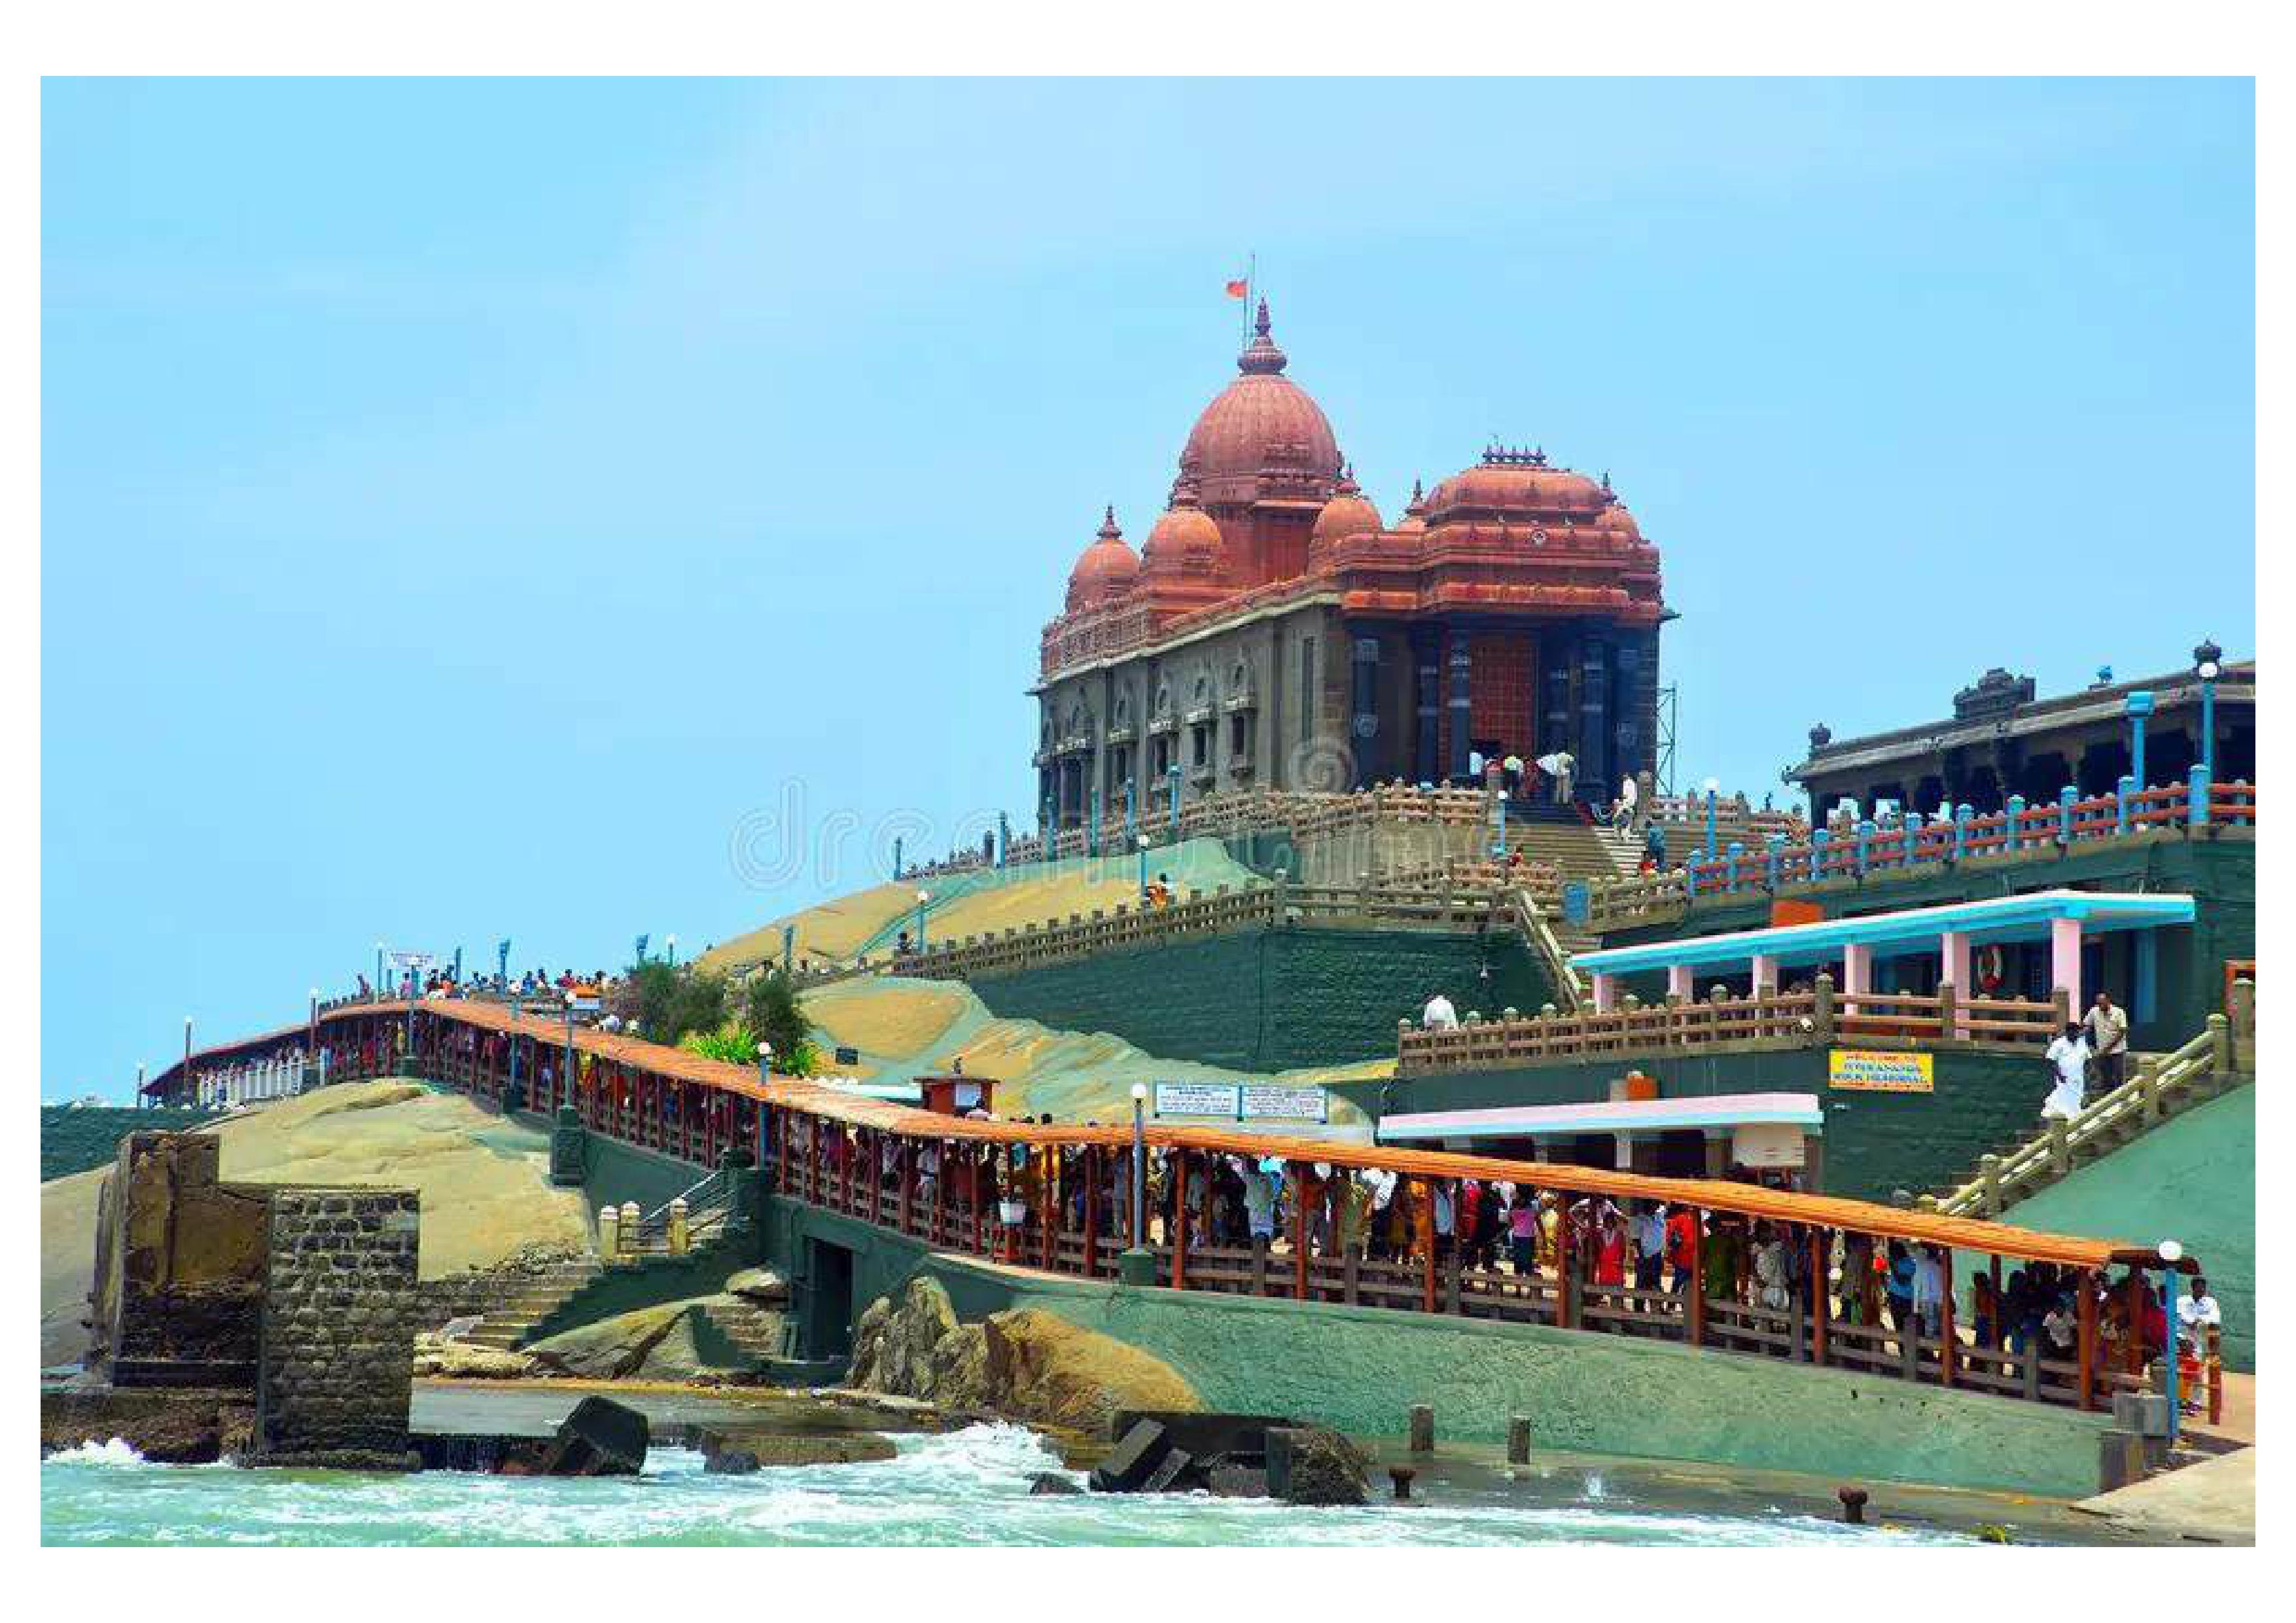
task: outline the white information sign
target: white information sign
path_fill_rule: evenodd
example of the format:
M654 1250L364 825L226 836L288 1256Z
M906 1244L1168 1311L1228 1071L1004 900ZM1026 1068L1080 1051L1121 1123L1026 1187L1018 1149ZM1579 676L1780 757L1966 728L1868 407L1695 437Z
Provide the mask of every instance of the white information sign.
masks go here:
M1321 1086L1296 1086L1275 1085L1242 1085L1240 1115L1245 1119L1260 1118L1294 1119L1321 1123L1328 1120L1328 1096Z
M1154 1085L1154 1108L1156 1116L1210 1116L1234 1119L1239 1114L1239 1088L1236 1085L1184 1082L1160 1082Z

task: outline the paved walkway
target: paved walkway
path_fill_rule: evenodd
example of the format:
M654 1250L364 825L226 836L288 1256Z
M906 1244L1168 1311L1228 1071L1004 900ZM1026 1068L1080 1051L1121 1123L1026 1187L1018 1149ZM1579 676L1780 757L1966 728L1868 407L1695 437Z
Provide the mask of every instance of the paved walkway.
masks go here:
M2255 1542L2255 1447L2247 1447L2077 1503L2077 1509L2110 1518L2123 1529L2161 1538L2251 1545Z

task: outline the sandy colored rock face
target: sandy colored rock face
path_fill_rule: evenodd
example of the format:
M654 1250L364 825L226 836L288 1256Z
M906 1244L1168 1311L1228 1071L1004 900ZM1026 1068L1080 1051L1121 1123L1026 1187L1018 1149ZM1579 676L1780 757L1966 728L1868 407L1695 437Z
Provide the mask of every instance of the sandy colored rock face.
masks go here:
M688 1310L687 1303L673 1302L644 1307L532 1342L524 1349L534 1364L545 1373L589 1379L619 1379L636 1376L652 1352L681 1324Z
M806 996L805 1007L828 1047L850 1046L873 1054L908 1056L928 1050L968 1008L971 1000L961 987L945 982L859 980L838 983Z

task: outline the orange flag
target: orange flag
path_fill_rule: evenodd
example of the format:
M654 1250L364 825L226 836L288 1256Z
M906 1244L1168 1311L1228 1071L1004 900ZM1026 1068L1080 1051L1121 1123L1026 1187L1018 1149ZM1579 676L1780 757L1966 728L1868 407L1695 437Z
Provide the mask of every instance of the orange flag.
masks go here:
M1228 280L1225 284L1226 296L1241 300L1247 297L1249 284L1246 280Z

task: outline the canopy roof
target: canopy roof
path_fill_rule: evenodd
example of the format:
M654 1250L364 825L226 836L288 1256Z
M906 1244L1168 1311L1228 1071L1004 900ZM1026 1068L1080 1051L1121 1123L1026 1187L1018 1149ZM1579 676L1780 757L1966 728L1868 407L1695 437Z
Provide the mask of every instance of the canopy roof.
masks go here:
M1603 949L1573 955L1572 965L1588 973L1618 974L1683 966L1718 968L1746 963L1758 955L1774 958L1783 965L1827 963L1839 958L1848 945L1867 946L1879 956L1898 955L1935 945L1947 931L1964 933L1973 944L2046 939L2054 920L2077 919L2084 935L2193 922L2196 910L2191 895L2056 890Z
M1785 1124L1814 1128L1824 1123L1818 1097L1810 1094L1765 1093L1494 1108L1388 1115L1378 1125L1382 1143L1629 1132L1652 1132L1758 1124Z

